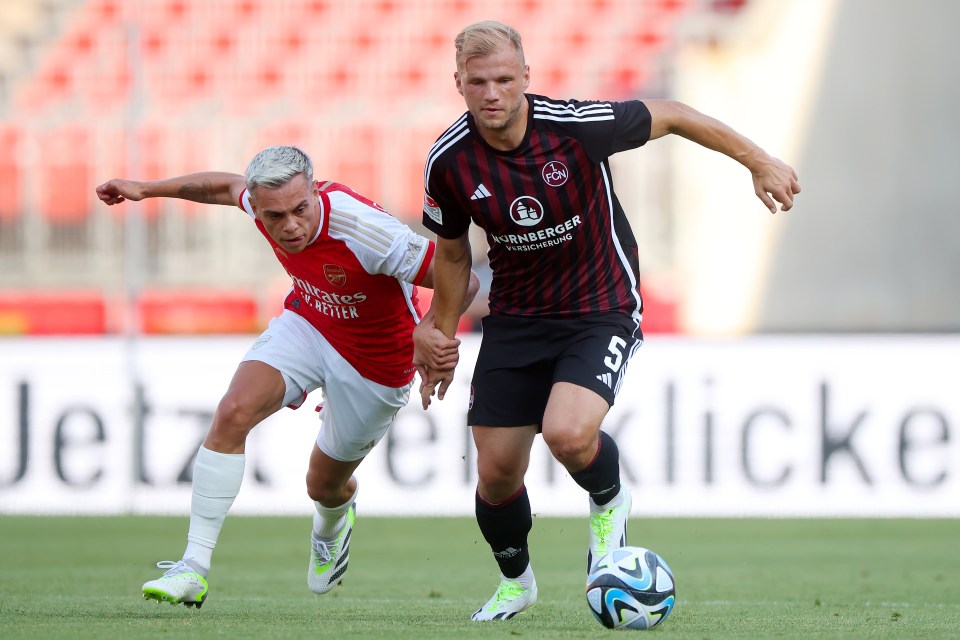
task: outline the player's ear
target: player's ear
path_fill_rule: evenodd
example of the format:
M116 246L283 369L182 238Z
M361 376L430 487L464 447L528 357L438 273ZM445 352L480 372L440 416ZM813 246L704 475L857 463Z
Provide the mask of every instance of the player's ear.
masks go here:
M463 91L460 76L458 71L454 71L454 76L455 84L458 92L463 96Z
M524 90L529 86L530 78L530 70L529 65L525 65L524 67L523 82L523 86Z

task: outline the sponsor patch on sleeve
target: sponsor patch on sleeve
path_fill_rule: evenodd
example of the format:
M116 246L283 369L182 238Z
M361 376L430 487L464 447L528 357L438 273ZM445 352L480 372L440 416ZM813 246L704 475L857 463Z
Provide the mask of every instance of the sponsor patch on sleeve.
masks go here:
M425 192L423 203L423 211L429 218L438 224L443 224L441 209L436 201Z

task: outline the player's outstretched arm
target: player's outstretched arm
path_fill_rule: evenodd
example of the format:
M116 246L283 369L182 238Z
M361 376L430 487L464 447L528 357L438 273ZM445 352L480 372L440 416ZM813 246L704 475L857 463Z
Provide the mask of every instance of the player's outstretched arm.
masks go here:
M776 213L778 202L783 212L792 208L795 195L801 192L796 172L787 164L771 156L750 140L725 124L682 103L670 100L643 100L652 116L651 139L655 139L671 133L679 135L712 150L722 153L746 166L751 172L756 195L772 213Z
M139 201L146 198L161 197L178 198L206 204L217 204L231 206L236 206L245 184L243 176L237 174L222 172L201 172L192 174L153 181L138 181L122 179L112 179L98 186L96 190L99 199L108 205L120 204L126 200Z

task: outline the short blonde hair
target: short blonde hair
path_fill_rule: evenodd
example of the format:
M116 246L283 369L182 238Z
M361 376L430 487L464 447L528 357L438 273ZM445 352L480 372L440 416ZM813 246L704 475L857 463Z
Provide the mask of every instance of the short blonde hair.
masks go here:
M454 43L456 48L456 62L458 70L462 70L465 63L470 57L490 55L498 51L507 43L519 53L521 65L525 65L525 59L520 35L515 29L501 22L488 20L475 23L468 26L456 36Z
M270 189L276 189L281 187L298 175L303 174L308 184L313 184L313 165L309 156L299 148L292 146L273 146L260 151L249 163L244 176L247 189L252 194L256 188L261 186Z

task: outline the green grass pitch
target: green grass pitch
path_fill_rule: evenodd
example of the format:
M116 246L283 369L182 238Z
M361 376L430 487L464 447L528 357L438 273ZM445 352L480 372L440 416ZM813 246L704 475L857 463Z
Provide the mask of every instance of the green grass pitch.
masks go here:
M342 586L324 596L315 596L305 588L309 518L228 517L214 560L210 596L201 610L142 601L139 585L159 575L155 561L180 559L188 518L134 517L0 517L0 638L95 638L99 640L161 638L411 638L589 638L615 633L650 633L656 637L713 640L736 638L960 638L960 520L632 519L630 542L656 550L669 562L676 576L679 604L669 619L650 632L616 632L603 629L591 616L583 596L586 519L536 518L530 542L540 591L539 605L513 621L497 624L470 623L469 615L493 593L497 578L494 564L472 518L366 518L359 513L349 569Z

